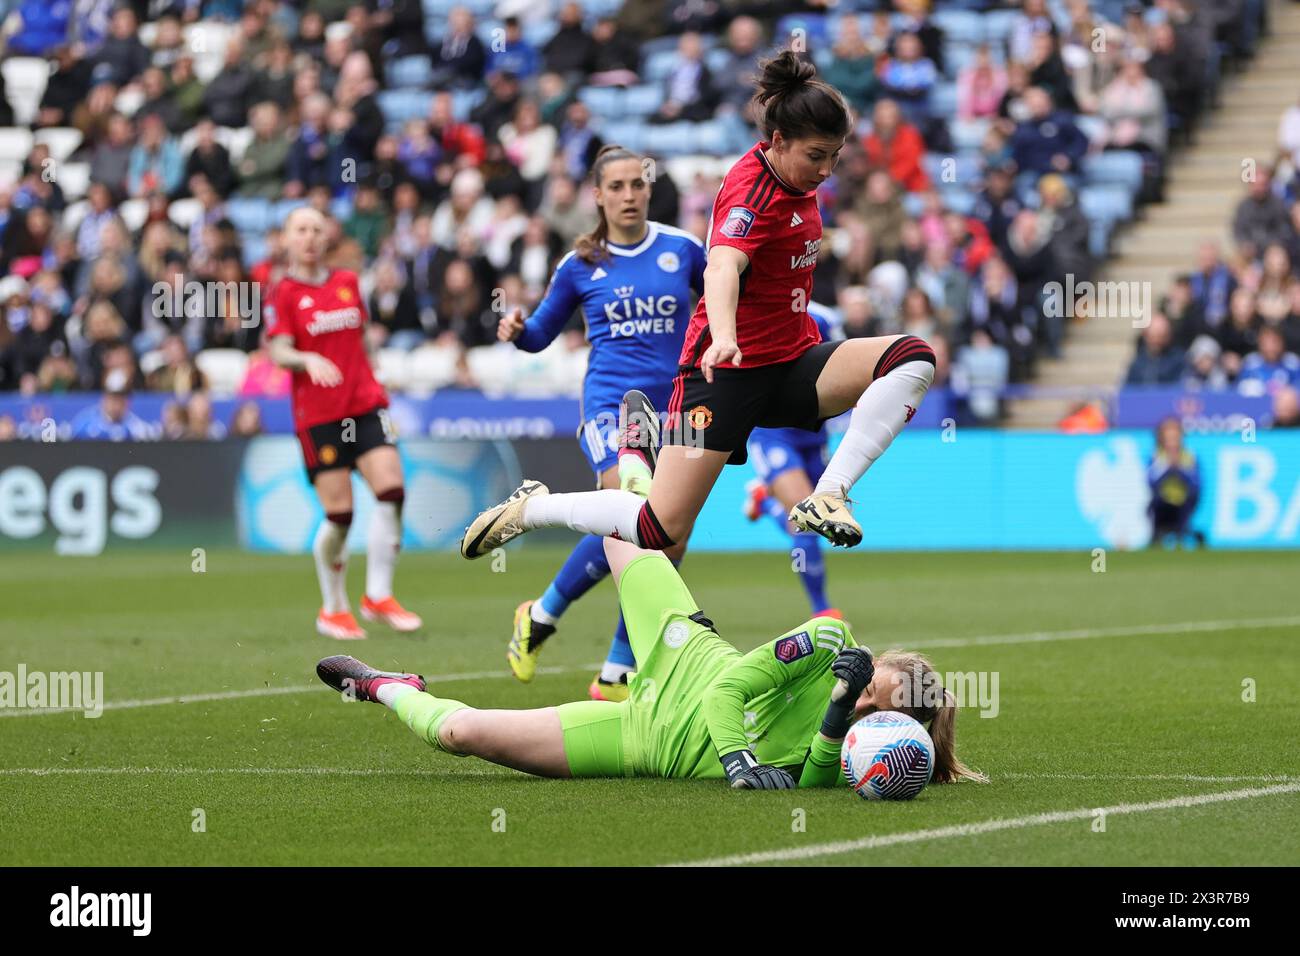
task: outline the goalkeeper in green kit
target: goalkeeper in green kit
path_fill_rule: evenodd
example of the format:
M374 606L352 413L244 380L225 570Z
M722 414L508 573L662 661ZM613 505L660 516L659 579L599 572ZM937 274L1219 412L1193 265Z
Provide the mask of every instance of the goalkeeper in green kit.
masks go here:
M635 776L726 779L732 787L769 790L846 784L840 765L841 743L853 721L877 710L898 710L927 725L935 747L934 783L979 776L958 761L954 747L955 699L943 690L940 704L912 692L933 686L931 663L919 654L892 651L874 660L868 648L857 646L845 621L817 616L744 655L723 639L695 602L672 563L661 552L644 550L621 540L606 538L606 550L637 664L626 702L582 701L533 710L477 710L462 702L429 695L420 675L376 671L350 656L327 657L316 666L320 679L346 696L381 703L394 710L410 729L437 748L453 755L473 756L539 776L563 778ZM635 391L625 395L619 472L626 490L647 493L658 442L658 419L645 396ZM547 492L539 483L527 482L500 508L506 522L530 494Z

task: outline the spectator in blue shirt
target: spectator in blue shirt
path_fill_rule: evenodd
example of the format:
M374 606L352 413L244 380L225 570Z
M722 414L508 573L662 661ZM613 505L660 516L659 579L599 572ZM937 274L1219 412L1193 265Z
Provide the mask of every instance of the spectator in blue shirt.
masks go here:
M1174 347L1172 327L1166 316L1155 311L1147 328L1143 330L1136 355L1128 371L1125 384L1132 386L1161 386L1178 384L1185 369L1185 358L1182 351Z
M1027 91L1024 98L1029 115L1027 119L1017 125L1011 141L1013 157L1021 173L1031 172L1036 176L1051 172L1073 174L1089 148L1089 141L1068 113L1055 109L1050 95L1043 89L1035 87Z
M23 0L17 11L22 26L7 41L7 52L11 54L33 56L46 56L65 44L72 11L72 0Z
M929 117L929 97L939 75L933 61L924 56L919 38L914 33L904 33L897 37L895 55L888 60L880 76L885 95L897 100L907 119L915 124L923 124Z
M1244 395L1259 396L1273 393L1282 388L1300 385L1300 356L1286 350L1284 336L1278 328L1265 324L1259 329L1257 350L1247 355L1243 360L1237 381L1238 391Z
M1151 494L1148 512L1152 520L1152 546L1160 545L1172 538L1175 543L1180 545L1189 534L1198 545L1204 545L1204 534L1191 528L1190 522L1199 500L1200 488L1199 466L1195 455L1184 447L1182 426L1178 420L1171 417L1162 421L1157 429L1157 447L1148 469L1148 482Z
M1198 246L1196 271L1189 276L1193 300L1202 310L1205 323L1210 329L1217 329L1228 314L1231 297L1237 284L1232 272L1222 260L1219 245L1213 241L1207 241Z
M74 417L71 424L73 439L120 441L147 441L154 437L149 425L129 410L129 386L127 374L119 369L106 376L105 390L99 404L88 407Z
M142 198L158 192L169 196L176 192L183 182L185 162L178 144L168 133L162 117L157 113L144 115L140 124L140 138L130 155L128 171L128 189L131 196Z
M487 72L499 71L512 73L522 81L526 81L539 72L541 60L537 50L523 38L522 31L519 20L513 16L504 20L504 40L500 43L495 37L491 45L487 60Z

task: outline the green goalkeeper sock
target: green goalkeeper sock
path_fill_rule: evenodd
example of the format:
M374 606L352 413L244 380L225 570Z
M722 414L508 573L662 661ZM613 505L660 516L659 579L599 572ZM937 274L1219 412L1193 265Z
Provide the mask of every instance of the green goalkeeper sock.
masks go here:
M449 753L440 743L438 735L439 728L448 716L457 711L466 709L468 705L456 700L440 698L424 692L413 691L397 697L391 707L408 727L428 743L439 749Z
M620 488L643 497L648 497L652 479L652 475L650 469L640 454L620 454L618 458L618 471L620 482Z

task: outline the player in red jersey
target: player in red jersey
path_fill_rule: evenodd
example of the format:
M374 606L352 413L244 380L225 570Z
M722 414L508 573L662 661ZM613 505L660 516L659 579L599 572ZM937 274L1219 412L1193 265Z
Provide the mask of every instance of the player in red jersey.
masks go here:
M355 273L323 267L327 226L320 212L306 207L294 210L286 219L281 236L289 265L272 291L267 311L270 355L277 365L292 371L292 403L296 433L303 451L307 472L326 515L312 545L323 601L316 623L319 634L338 639L358 639L366 636L351 613L346 591L347 536L353 513L351 471L357 469L377 497L368 532L366 588L361 607L363 618L380 621L399 631L414 631L422 625L419 617L403 608L392 595L392 582L401 539L401 512L404 496L402 468L387 410L388 396L373 374L363 335L367 317Z
M462 542L462 554L472 559L533 528L563 526L584 532L615 536L658 551L685 539L724 465L746 461L746 440L755 426L818 429L825 420L853 409L849 427L812 494L794 506L789 519L801 530L819 533L838 546L859 544L863 531L848 509L847 492L908 422L934 379L935 353L922 339L906 334L823 343L807 309L822 233L816 190L830 175L853 125L842 94L817 78L814 66L788 51L763 64L756 100L763 111L766 140L757 144L727 173L712 210L704 294L689 325L670 404L662 452L630 442L619 455L640 457L640 467L658 469L648 501L622 490L550 495L539 482L527 482L510 498L474 519ZM642 431L653 431L641 415Z

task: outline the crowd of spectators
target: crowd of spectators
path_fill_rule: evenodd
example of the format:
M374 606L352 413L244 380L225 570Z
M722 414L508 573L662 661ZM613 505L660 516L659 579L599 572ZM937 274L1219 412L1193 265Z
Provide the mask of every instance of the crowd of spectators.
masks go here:
M1278 164L1257 164L1247 182L1232 221L1232 247L1226 252L1216 240L1201 243L1193 270L1177 276L1159 301L1149 326L1142 330L1124 384L1136 386L1177 386L1196 393L1234 390L1243 395L1271 398L1275 425L1300 426L1300 201L1300 105L1289 108L1280 123Z
M584 177L604 138L583 91L643 85L647 45L670 35L676 51L649 124L720 120L752 129L751 77L762 54L791 44L790 17L819 28L797 35L857 112L860 124L820 197L826 229L813 296L837 308L847 337L907 331L931 341L973 421L996 421L1001 387L1029 376L1039 355L1056 353L1068 329L1041 308L1045 287L1067 275L1087 279L1098 256L1080 200L1089 158L1117 150L1142 156L1141 199L1159 199L1170 135L1187 135L1210 100L1221 68L1250 57L1263 22L1259 0L1019 3L840 0L636 0L622 4L500 0L491 37L467 7L449 7L429 31L439 0L133 0L9 0L4 57L45 57L51 72L28 128L39 135L11 181L0 183L0 392L105 391L105 404L136 389L174 394L167 434L212 433L202 351L236 349L250 355L239 395L284 395L287 381L267 362L260 326L203 300L160 311L157 285L272 283L283 266L275 222L253 230L234 221L251 200L307 202L332 215L328 264L361 273L375 347L405 352L434 348L456 353L453 386L477 386L468 351L491 344L500 311L539 302L555 262L596 219ZM1295 304L1295 208L1268 189L1237 217L1252 265L1213 264L1187 280L1191 303L1213 303L1175 321L1174 342L1219 344L1215 366L1241 381L1292 361L1258 337L1260 323ZM678 182L660 162L649 215L704 236L719 178L703 169ZM395 122L380 103L396 60L427 63L428 114ZM955 48L934 14L955 8L1003 14L1003 39ZM67 196L42 131L69 128L81 135L70 161L90 164L86 196ZM220 68L205 78L196 67L205 24L226 25ZM1168 376L1158 332L1151 330L1136 378ZM1229 336L1248 334L1234 315L1249 311L1250 349ZM1300 117L1291 117L1288 143L1300 152ZM0 94L0 127L18 123ZM582 349L580 323L559 347ZM946 76L956 79L952 103L942 94ZM956 141L973 127L979 142Z

